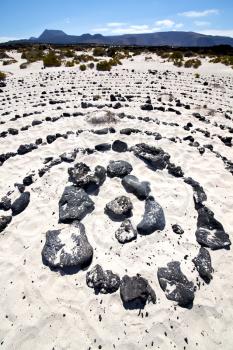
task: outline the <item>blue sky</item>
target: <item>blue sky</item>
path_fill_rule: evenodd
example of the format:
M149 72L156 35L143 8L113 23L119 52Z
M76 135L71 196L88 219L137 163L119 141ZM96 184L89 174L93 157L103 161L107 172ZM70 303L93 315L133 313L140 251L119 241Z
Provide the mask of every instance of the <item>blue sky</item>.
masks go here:
M114 1L106 0L0 0L1 19L0 22L0 41L21 38L28 38L31 36L39 36L44 29L60 29L64 31L68 34L101 33L105 35L111 35L129 33L140 33L160 31L177 30L192 31L209 34L218 35L227 35L233 37L233 0L117 0Z

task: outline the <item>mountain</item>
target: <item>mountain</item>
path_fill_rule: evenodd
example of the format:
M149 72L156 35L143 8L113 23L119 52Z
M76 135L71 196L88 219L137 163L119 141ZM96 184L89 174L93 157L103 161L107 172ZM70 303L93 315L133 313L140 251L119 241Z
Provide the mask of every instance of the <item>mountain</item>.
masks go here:
M84 34L80 36L69 35L60 30L50 30L46 29L37 39L33 37L28 40L20 40L7 43L23 43L27 42L31 43L52 44L100 44L113 45L136 46L165 46L188 47L208 47L218 45L228 45L233 46L233 38L230 37L206 35L193 32L174 31L139 34L128 34L112 36L104 36L100 34L90 35L92 34Z

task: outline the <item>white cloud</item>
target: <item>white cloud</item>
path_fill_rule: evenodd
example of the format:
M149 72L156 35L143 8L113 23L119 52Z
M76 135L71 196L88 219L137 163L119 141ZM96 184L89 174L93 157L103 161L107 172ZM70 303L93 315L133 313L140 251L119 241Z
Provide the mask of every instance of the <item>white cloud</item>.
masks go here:
M167 19L163 19L165 20L160 20L155 22L156 26L160 27L164 27L169 28L173 27L175 23L174 21Z
M191 18L205 17L210 15L215 14L215 15L219 14L219 10L217 9L208 9L210 10L198 11L189 11L181 13L179 15Z
M111 27L120 27L125 25L128 23L120 22L111 22L106 24L108 25L106 26Z
M196 21L193 23L197 26L202 26L200 27L209 26L211 23L207 21L206 21Z
M108 32L109 30L109 28L103 27L99 27L101 28L97 28L91 29L91 33L99 33Z
M2 38L0 35L0 43L15 40L20 40L18 38L12 37L6 37L2 36Z
M93 29L90 31L93 33L106 33L106 32L110 35L132 34L137 34L150 33L167 30L174 30L183 27L183 23L176 23L173 21L169 19L162 19L164 20L160 20L156 21L154 25L141 24L139 25L136 24L132 25L128 25L127 23L119 22L112 22L108 23L102 27Z
M208 35L225 36L232 37L233 39L233 29L223 29L225 30L217 29L207 29L209 30L200 31L200 33Z
M175 26L176 29L179 29L183 27L184 26L183 23L177 23Z

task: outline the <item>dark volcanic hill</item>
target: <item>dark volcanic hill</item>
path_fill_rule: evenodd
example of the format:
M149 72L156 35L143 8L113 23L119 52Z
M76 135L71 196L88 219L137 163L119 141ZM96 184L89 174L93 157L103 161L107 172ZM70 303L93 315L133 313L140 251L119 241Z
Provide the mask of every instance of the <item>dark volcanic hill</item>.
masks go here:
M218 45L229 45L233 46L233 38L229 37L205 35L193 32L172 31L168 32L162 32L139 34L129 34L114 36L104 36L100 34L90 35L92 34L84 34L80 36L69 35L60 30L46 30L37 38L31 38L28 40L23 40L21 42L52 44L97 44L120 45L129 46L133 45L142 46L166 46L189 47L208 47ZM21 41L16 41L16 43L20 43Z

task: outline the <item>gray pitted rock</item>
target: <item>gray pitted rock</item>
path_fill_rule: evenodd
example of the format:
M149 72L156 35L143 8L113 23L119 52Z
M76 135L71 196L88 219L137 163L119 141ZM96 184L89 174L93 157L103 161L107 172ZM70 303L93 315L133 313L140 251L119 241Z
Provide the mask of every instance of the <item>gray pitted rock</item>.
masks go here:
M198 218L197 223L196 238L198 243L203 246L208 247L214 250L225 248L230 248L231 242L229 236L225 231L222 224L214 218L214 213L206 207L202 206L198 211Z
M73 167L68 169L69 179L72 182L77 186L86 189L92 188L96 188L102 185L106 178L106 171L104 167L100 166L96 166L94 172L92 172L90 168L84 163L78 163Z
M93 254L93 249L88 240L85 232L85 228L83 224L76 221L71 225L68 226L63 229L54 230L46 232L46 241L42 251L42 258L44 263L52 268L68 269L71 268L80 269L87 266L91 263Z
M162 231L165 227L165 218L163 210L161 206L155 201L154 197L150 196L146 199L145 204L145 211L143 217L141 221L137 226L138 233L142 235L148 235L152 233L157 230L158 230Z
M127 220L124 220L118 230L116 231L115 236L118 241L123 244L130 242L133 240L135 240L137 237L137 232L132 225L131 221L129 219L125 219Z
M123 304L126 309L142 309L144 308L146 303L149 302L155 303L156 301L156 296L154 291L150 286L147 280L142 277L139 275L131 277L130 278L127 274L122 278L120 290L120 294Z
M185 275L182 272L180 268L180 262L176 261L173 261L169 263L168 262L167 267L158 269L157 275L161 288L165 292L167 299L172 300L177 302L179 306L188 308L192 306L194 298L194 292L195 290L193 282L189 281Z
M25 210L28 205L30 201L30 192L23 192L20 196L20 197L16 199L13 203L11 207L12 211L12 215L14 216L19 214L23 211Z
M169 154L163 151L163 149L154 147L146 144L144 143L140 143L142 144L137 144L131 148L131 152L132 150L136 156L144 161L154 170L160 169L164 169L167 165L170 158Z
M65 223L70 222L74 220L82 220L86 215L94 210L94 203L88 195L83 189L78 188L74 186L67 186L65 189L59 202L59 222L61 222Z
M122 160L118 160L120 161L110 161L110 162L107 168L107 173L109 177L121 177L121 178L131 173L133 169L130 163L127 162Z
M211 257L208 250L203 247L201 247L197 256L192 260L201 278L207 283L209 283L210 282L212 278L212 274L213 270L211 262Z
M110 202L106 204L105 209L105 213L108 214L110 218L118 220L122 220L131 216L133 207L131 200L128 197L124 196L119 196Z
M0 215L0 232L4 231L5 229L11 221L13 219L11 218L13 217L9 216Z
M113 293L117 291L119 289L120 285L120 279L118 275L109 270L104 271L101 266L97 264L91 271L87 272L86 278L86 282L89 288L94 288L96 294L100 293L104 294Z
M127 191L134 194L138 199L143 200L147 198L150 192L150 184L147 182L140 182L136 176L130 175L126 175L122 180L122 184L126 190Z

